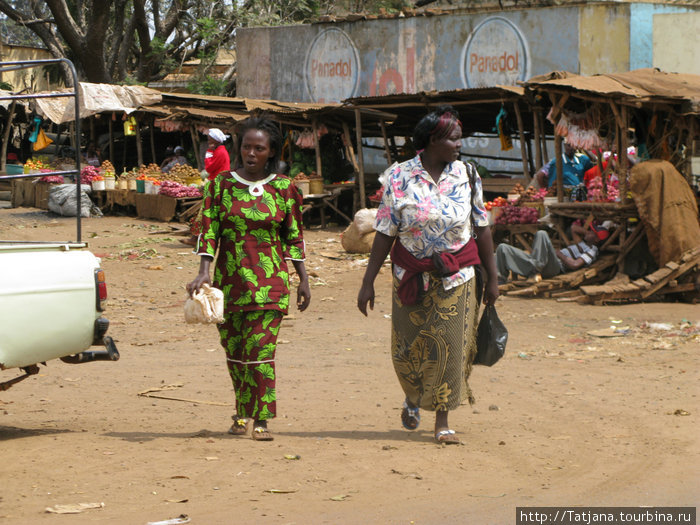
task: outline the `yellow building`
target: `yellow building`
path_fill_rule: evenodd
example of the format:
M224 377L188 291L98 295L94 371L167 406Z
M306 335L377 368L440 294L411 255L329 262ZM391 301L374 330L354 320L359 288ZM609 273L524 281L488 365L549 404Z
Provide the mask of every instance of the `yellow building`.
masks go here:
M27 88L32 91L44 91L57 88L57 84L50 82L46 72L39 68L32 68L0 73L0 81L9 83L15 91L18 91ZM5 62L12 61L49 59L54 58L46 49L24 46L8 45L0 41L0 61Z

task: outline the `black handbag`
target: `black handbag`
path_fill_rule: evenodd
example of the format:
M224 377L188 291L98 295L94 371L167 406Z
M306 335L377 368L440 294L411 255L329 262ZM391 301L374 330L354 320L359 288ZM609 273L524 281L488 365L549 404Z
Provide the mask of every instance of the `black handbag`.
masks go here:
M503 357L508 337L508 331L498 316L494 305L487 305L482 314L477 330L477 353L473 363L478 365L492 366Z

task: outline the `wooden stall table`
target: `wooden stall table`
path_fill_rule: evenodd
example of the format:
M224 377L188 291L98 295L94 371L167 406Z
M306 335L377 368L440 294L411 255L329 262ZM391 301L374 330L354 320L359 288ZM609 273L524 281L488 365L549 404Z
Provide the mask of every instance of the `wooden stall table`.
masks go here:
M315 209L319 210L321 219L321 227L325 229L326 223L326 211L330 209L347 221L348 225L353 220L345 214L338 206L338 200L345 186L347 190L355 190L348 184L345 185L328 185L329 191L319 194L310 194L303 196L302 212L302 216Z
M109 213L115 211L120 208L124 208L127 212L136 213L136 198L137 192L132 190L122 190L117 189L113 190L93 190L90 195L93 202L98 207L105 213Z
M147 194L137 193L135 197L137 214L138 217L159 220L164 222L168 222L174 219L179 219L180 215L187 213L192 207L201 202L201 197L182 197L178 198L157 194Z
M495 224L491 226L491 229L494 240L494 245L504 242L513 246L516 246L529 252L532 248L532 241L536 232L541 229L539 224Z

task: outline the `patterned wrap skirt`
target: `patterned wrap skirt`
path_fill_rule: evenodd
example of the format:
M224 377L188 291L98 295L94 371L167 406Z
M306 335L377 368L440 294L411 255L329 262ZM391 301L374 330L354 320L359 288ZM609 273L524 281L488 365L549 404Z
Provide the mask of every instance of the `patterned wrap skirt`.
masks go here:
M478 309L475 279L446 291L440 278L431 273L429 287L414 305L403 305L397 295L398 279L394 276L392 302L392 361L401 386L405 393L408 403L426 410L434 411L454 410L467 398L472 405L475 400L468 383L476 350L476 332Z
M276 377L275 358L278 335L283 315L279 310L226 311L224 322L218 325L221 344L226 351L227 365L232 381L236 399L237 417L267 420L276 417Z

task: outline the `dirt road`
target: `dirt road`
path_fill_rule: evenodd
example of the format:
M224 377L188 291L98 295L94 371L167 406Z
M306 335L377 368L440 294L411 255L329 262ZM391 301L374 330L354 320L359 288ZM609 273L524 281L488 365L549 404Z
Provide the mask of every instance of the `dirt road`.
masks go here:
M478 404L459 408L449 419L464 444L450 447L435 444L432 438L432 416L425 412L419 430L410 433L400 426L401 393L388 354L390 317L389 272L385 268L377 279L377 305L367 320L356 309L355 302L364 260L344 255L336 231L308 231L308 268L312 274L312 305L304 314L294 312L283 322L278 350L278 409L281 416L269 424L277 439L269 444L227 435L234 398L214 327L185 325L183 319L184 284L195 276L199 260L171 234L157 232L167 226L122 216L85 220L83 233L93 251L102 257L108 280L110 332L123 355L119 362L72 366L52 361L36 376L0 395L0 480L0 522L10 524L72 524L89 523L144 524L187 514L193 524L264 523L512 524L517 506L641 506L697 506L700 496L698 366L700 307L683 304L651 304L598 307L551 301L502 298L497 307L511 334L506 357L493 368L476 367L471 382ZM74 219L59 218L31 209L0 210L0 239L68 239L74 237ZM47 506L103 502L104 507L67 515L46 513ZM625 335L603 338L589 334L612 326ZM141 391L167 387L157 394L186 401L138 396ZM1 379L9 379L17 371L4 371Z

